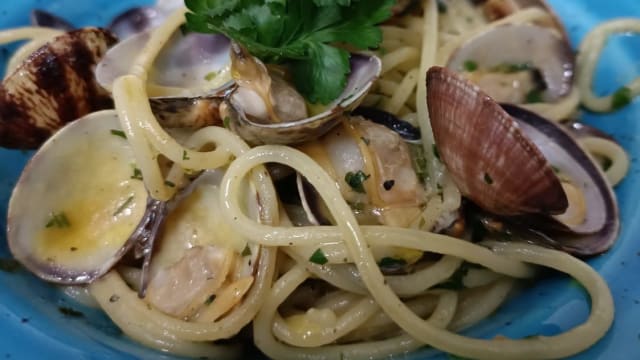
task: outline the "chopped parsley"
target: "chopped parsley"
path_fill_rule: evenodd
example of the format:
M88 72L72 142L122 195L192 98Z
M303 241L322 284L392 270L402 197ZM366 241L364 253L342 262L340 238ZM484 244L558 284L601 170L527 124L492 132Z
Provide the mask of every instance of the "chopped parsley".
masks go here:
M527 93L525 97L525 102L529 104L534 103L539 103L543 102L543 90L537 89L533 89Z
M218 71L212 71L208 73L203 78L207 81L211 81L217 77L219 73Z
M215 300L216 296L217 295L213 294L211 295L205 300L204 305L209 305Z
M266 63L286 64L290 70L294 84L300 93L311 103L328 104L339 96L345 88L350 71L349 52L341 46L336 48L335 44L343 44L359 50L377 49L382 40L382 32L378 25L390 17L395 0L192 0L186 0L185 5L190 11L186 16L186 28L191 31L207 33L222 33L243 46L252 54Z
M183 150L183 152L182 159L185 160L185 161L190 159L186 150Z
M315 264L322 265L327 264L328 260L321 248L319 248L310 256L309 261Z
M404 259L395 258L391 257L384 257L378 262L378 266L384 271L395 271L399 269L399 268L403 268L407 263Z
M245 257L248 256L252 255L251 249L250 248L248 244L247 244L241 253L241 256Z
M361 170L354 172L349 171L345 176L345 182L355 191L359 193L366 193L364 186L364 182L371 176L366 174Z
M467 274L469 270L472 266L470 263L464 262L461 265L447 281L441 283L436 286L438 288L452 290L460 290L465 288L463 281L464 278Z
M427 161L425 157L424 151L424 147L420 144L409 144L409 148L411 155L414 170L416 174L422 183L426 183L427 177L428 179Z
M61 306L59 307L58 308L59 312L66 316L79 318L77 317L82 317L85 315L81 312L76 310L69 307Z
M443 14L447 13L448 9L448 7L444 0L437 0L437 9L440 14Z
M168 180L165 180L164 183L167 186L173 188L176 186L175 183L172 182Z
M631 102L633 97L631 89L625 86L620 88L612 95L611 108L613 110L617 110L627 105Z
M434 143L432 146L432 148L433 154L436 159L440 160L440 155L438 149Z
M129 196L125 202L120 205L113 214L114 217L119 215L120 214L130 205L134 198L134 196Z
M3 258L1 259L0 260L0 271L6 272L9 273L13 273L20 269L21 268L21 264L16 260L12 258Z
M477 70L478 68L478 63L472 60L467 60L463 63L463 67L465 71L469 72L473 72Z
M71 224L68 218L64 212L61 212L57 213L51 213L50 217L45 226L47 228L67 228L71 226Z
M607 157L603 158L601 165L602 170L606 172L607 171L610 169L613 164L613 160Z
M223 120L223 126L224 128L228 129L230 128L231 118L228 116L226 116Z
M124 132L124 131L112 129L111 131L110 129L110 133L115 136L121 137L121 138L125 139L127 138L125 133Z
M503 63L492 68L492 71L495 72L508 73L506 74L512 73L516 73L516 72L532 70L533 68L531 64L529 63Z
M131 177L129 178L133 179L138 180L143 180L143 176L141 170L138 168L134 166L133 167L133 173Z

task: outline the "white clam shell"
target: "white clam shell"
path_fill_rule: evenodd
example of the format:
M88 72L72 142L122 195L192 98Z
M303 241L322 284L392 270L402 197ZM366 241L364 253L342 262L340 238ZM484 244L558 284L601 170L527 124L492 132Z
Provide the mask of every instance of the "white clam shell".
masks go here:
M126 252L131 245L130 237L141 220L145 211L148 196L143 182L131 177L134 173L134 157L127 140L112 133L120 131L120 126L116 113L111 110L91 114L67 125L49 139L31 159L22 174L13 192L8 208L8 243L13 256L36 275L48 281L71 284L89 282L108 271Z

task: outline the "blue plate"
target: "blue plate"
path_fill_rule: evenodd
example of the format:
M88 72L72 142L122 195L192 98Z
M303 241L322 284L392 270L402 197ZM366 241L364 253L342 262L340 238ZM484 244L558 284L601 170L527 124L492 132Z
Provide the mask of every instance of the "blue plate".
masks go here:
M11 272L0 272L0 357L24 359L47 358L99 359L172 358L138 345L127 339L100 311L84 308L76 304L69 304L58 290L23 271ZM633 159L629 175L616 190L622 217L622 233L615 247L606 254L591 260L590 264L599 271L609 284L615 300L616 316L612 329L601 341L575 359L625 359L640 358L640 288L637 284L637 275L640 271L640 242L636 236L640 231L640 210L636 202L640 197L640 167L637 162L640 155L640 100L616 113L605 115L584 114L582 118L614 135L629 152ZM581 288L569 279L558 276L542 280L502 308L498 313L468 331L469 335L486 338L501 334L511 337L522 337L535 334L553 335L569 329L585 320L589 310L589 302ZM151 0L130 0L122 1L100 0L85 1L73 0L22 0L0 2L0 27L9 28L27 24L29 11L34 8L45 9L72 21L76 26L103 25L116 14L132 6L151 2ZM550 2L564 22L574 47L589 29L606 19L625 16L640 17L640 3L634 0L603 1L598 0L570 1L551 0ZM595 87L598 92L611 93L633 78L640 75L640 37L618 36L608 44L598 69ZM6 228L6 208L10 193L29 153L0 149L0 228ZM408 356L409 359L446 358L427 349ZM3 232L0 236L0 257L10 257ZM0 66L5 63L12 47L0 50ZM75 316L61 312L66 307L71 307L83 313Z

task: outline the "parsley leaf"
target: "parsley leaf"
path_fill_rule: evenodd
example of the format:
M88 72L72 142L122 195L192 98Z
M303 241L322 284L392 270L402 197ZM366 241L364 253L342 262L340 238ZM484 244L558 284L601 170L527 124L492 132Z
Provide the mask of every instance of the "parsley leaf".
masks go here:
M328 260L321 248L319 248L310 256L309 261L311 262L319 265L323 265L327 263L329 261Z
M371 176L366 174L361 170L354 172L349 171L345 176L345 182L355 191L359 193L366 193L363 183Z
M241 44L252 54L266 63L274 63L290 65L295 84L303 96L310 102L327 104L336 99L345 88L350 69L349 54L346 50L332 46L337 43L346 44L361 50L377 48L382 40L382 32L376 25L390 17L395 0L314 0L310 1L290 0L186 0L185 3L190 12L186 14L187 30L206 33L221 33Z
M617 110L629 104L633 99L633 97L631 89L627 87L620 87L612 96L612 101L611 106L612 110Z

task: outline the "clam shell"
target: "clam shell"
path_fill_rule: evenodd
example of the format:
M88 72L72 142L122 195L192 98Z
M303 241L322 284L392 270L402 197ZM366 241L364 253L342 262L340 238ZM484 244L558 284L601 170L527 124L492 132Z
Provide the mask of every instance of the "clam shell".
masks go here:
M451 71L440 67L432 67L427 74L427 99L431 124L439 155L462 194L483 208L493 213L506 216L529 214L558 214L564 212L568 205L567 199L559 180L543 155L538 149L523 133L512 117L487 95L477 87Z
M603 173L565 128L551 121L545 119L528 110L511 105L503 105L504 109L517 120L521 128L528 138L538 147L549 162L563 173L569 176L584 195L587 211L585 221L581 224L569 226L561 222L560 218L556 218L542 220L542 225L551 228L563 226L564 233L555 237L564 250L580 256L589 256L604 252L614 244L619 231L620 222L616 198ZM559 223L554 224L554 219Z
M128 250L135 242L132 236L145 214L148 194L142 181L132 178L134 155L127 141L112 133L121 129L115 112L107 111L94 113L69 124L48 140L31 159L22 174L12 194L8 207L7 236L9 247L14 257L37 276L49 281L68 284L87 283L107 272Z
M566 39L559 36L551 29L535 25L525 24L506 24L489 29L477 35L460 46L451 56L446 66L453 71L463 71L465 62L472 60L482 69L489 69L506 64L528 64L539 70L546 86L543 97L547 101L556 101L570 92L572 88L575 63L575 57L570 45Z
M347 85L340 96L332 103L327 106L327 110L319 114L305 119L287 122L263 124L252 121L245 114L242 109L242 105L234 101L232 96L228 99L229 109L229 115L232 120L230 124L231 129L252 145L271 144L295 144L313 140L326 133L341 122L341 114L357 108L381 72L381 60L375 56L360 54L352 54L350 59L351 69Z
M13 73L4 80L0 89L0 146L12 148L35 148L39 146L56 131L67 123L87 114L95 111L112 107L112 102L108 93L95 82L93 68L107 50L116 40L110 32L96 28L85 28L72 31L57 37L36 51Z

